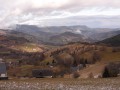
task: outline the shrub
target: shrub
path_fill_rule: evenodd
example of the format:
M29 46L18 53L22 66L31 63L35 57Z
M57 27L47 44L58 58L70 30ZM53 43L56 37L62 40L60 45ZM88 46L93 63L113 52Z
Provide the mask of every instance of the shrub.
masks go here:
M73 78L77 78L81 76L80 75L78 72L74 72L73 74Z
M55 78L61 76L59 77L63 77L66 72L68 72L68 68L65 67L61 65L55 67L53 67L52 71L53 69L53 77Z
M118 64L112 63L108 64L105 68L103 73L103 77L106 77L104 78L109 77L117 77L118 73L119 73L119 69L117 65Z
M107 67L104 68L106 69L104 69L102 77L105 78L110 77L110 75Z
M90 73L89 74L88 78L94 78L94 76L92 72Z
M104 46L102 46L98 49L101 51L106 51L106 47Z
M117 77L118 73L119 73L119 69L117 65L118 64L112 63L110 63L107 67L111 78L112 77Z
M92 56L93 62L94 63L101 60L101 55L97 52L93 52Z
M112 52L120 52L120 47L113 47L112 50Z

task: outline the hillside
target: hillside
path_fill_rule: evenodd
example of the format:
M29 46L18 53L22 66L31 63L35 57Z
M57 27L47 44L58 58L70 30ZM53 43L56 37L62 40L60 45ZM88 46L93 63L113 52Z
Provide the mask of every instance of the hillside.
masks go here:
M103 43L114 46L120 46L120 34L115 36L114 36L110 38L104 40L99 43Z
M112 62L115 63L119 61L120 59L120 49L118 48L99 45L97 43L97 45L85 43L81 44L82 43L73 43L65 45L60 47L56 47L48 50L45 50L44 46L37 45L22 37L16 37L15 35L11 36L1 35L0 38L0 44L1 42L0 51L0 58L1 58L7 62L9 66L8 72L10 76L20 76L31 77L31 75L32 69L45 68L50 68L50 66L53 66L53 71L58 74L54 74L56 75L60 75L60 73L69 74L73 74L73 71L71 71L72 66L73 67L77 67L78 65L82 65L82 70L78 71L81 76L81 78L85 78L88 77L91 72L95 75L99 75L98 74L103 72L103 71L106 66L107 65ZM75 34L71 33L65 33L61 35L63 35L67 36L67 38L72 35L75 37L79 37ZM14 75L15 71L17 74ZM113 54L114 56L114 57L112 56ZM19 69L19 73L18 71Z
M34 43L31 42L23 37L21 37L13 35L8 34L8 32L4 31L1 32L5 32L5 34L1 33L0 38L0 59L4 60L7 64L8 62L9 67L14 67L18 66L17 67L22 64L22 65L27 64L35 64L38 60L42 60L43 54L43 52L45 49L43 45L38 45Z
M16 37L23 37L31 42L39 44L42 44L42 41L35 37L35 36L24 33L17 31L12 30L11 32L10 30L8 34L7 32L8 35Z
M100 41L105 39L110 38L119 34L120 34L120 30L118 29L119 30L115 29L117 30L113 29L112 31L102 32L94 33L90 36L93 40ZM102 29L105 30L107 29Z
M115 47L111 47L100 45L85 44L81 44L75 43L73 44L64 46L57 49L55 49L45 53L45 59L41 62L47 65L48 64L52 65L52 63L56 67L61 70L61 66L62 68L64 67L63 71L64 70L66 70L67 73L70 72L70 67L81 65L84 67L80 67L83 69L80 69L79 74L80 74L80 78L89 78L89 77L92 72L93 76L93 77L97 78L100 77L98 76L103 77L103 73L106 66L107 66L111 63L112 63L114 67L114 63L117 63L117 61L120 65L120 49ZM60 66L60 67L57 66L61 65ZM114 68L113 66L112 68Z
M71 42L80 42L78 41L82 42L85 42L86 41L84 36L80 34L76 34L71 32L66 32L64 33L50 37L50 42L56 45L62 45L67 44Z
M23 37L18 37L12 36L6 35L8 36L0 35L0 41L1 45L0 46L3 46L11 49L23 51L28 52L38 52L36 51L41 52L43 51L40 47L39 45L34 44L28 40Z
M78 60L83 59L87 59L89 63L93 63L89 61L93 59L92 58L92 56L97 55L101 61L102 62L108 62L116 60L119 60L120 58L119 53L120 55L119 48L120 47L110 47L103 45L86 44L84 44L74 43L74 44L67 45L51 50L50 50L47 52L45 52L45 56L48 58L50 55L50 58L54 58L55 59L54 57L58 56L62 54L62 55L64 54L68 54L72 56L73 58L74 56L74 59ZM119 50L115 52L117 53L114 53L115 48L116 49ZM111 55L113 55L116 57L111 58ZM63 56L62 58L64 58ZM110 59L112 60L109 60Z
M16 31L2 31L0 37L0 44L1 42L0 49L0 59L2 59L7 63L8 67L8 74L13 77L32 77L32 73L31 75L33 69L47 69L52 68L52 69L54 73L54 77L60 77L64 75L68 75L69 74L72 78L74 75L74 73L76 73L80 75L80 78L87 78L92 76L92 75L97 76L103 77L103 73L106 67L110 65L110 63L113 63L113 66L111 67L116 66L117 61L119 64L120 60L120 49L119 47L115 47L98 44L82 43L81 44L79 40L85 41L86 39L85 37L80 34L76 34L71 32L65 32L51 37L49 41L56 43L59 45L61 44L65 44L66 45L58 46L53 46L41 44L39 42L39 45L33 42L36 38L32 35ZM73 42L69 44L68 45L69 42ZM119 35L116 37L119 38ZM110 67L110 71L112 71L111 69ZM119 68L118 65L117 68ZM116 67L115 70L117 70ZM79 70L78 68L79 66Z

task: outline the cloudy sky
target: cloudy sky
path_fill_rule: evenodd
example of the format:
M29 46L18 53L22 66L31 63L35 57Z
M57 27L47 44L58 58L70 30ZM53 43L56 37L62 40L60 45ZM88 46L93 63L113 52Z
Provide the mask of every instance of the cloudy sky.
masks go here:
M90 27L110 27L115 28L120 27L120 0L0 0L0 28L3 28L11 26L17 24L27 24L31 25L48 26L52 26L69 25L86 25Z

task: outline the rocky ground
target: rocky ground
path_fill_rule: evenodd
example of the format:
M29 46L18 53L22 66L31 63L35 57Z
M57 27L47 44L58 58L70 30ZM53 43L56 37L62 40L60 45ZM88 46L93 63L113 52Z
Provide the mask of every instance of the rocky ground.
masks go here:
M58 79L59 78L55 79L49 79L43 78L45 79L21 79L17 80L19 79L4 81L0 81L0 90L120 90L120 78L116 78L100 79L60 79L62 78Z

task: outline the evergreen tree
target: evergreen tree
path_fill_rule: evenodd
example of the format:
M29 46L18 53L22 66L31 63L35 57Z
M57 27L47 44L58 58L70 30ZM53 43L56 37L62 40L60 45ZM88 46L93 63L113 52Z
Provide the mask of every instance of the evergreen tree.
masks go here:
M103 78L105 78L110 77L109 72L106 66L103 73Z

